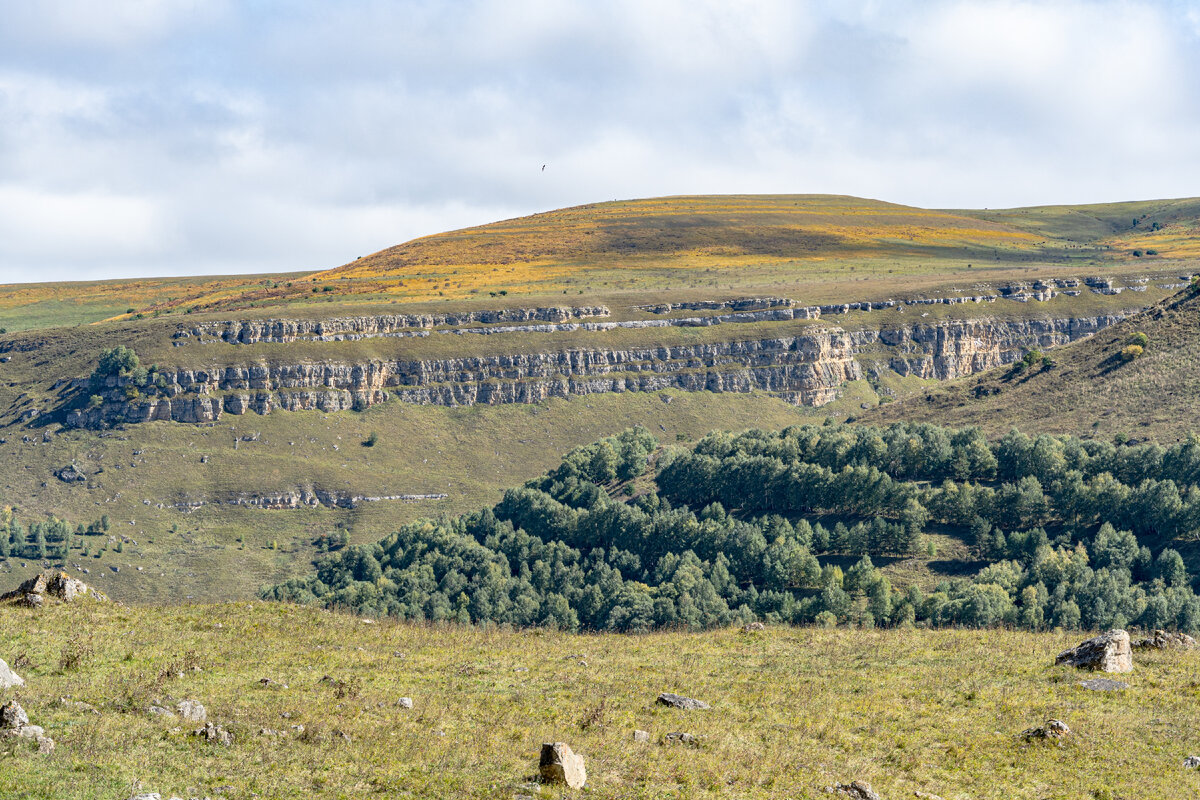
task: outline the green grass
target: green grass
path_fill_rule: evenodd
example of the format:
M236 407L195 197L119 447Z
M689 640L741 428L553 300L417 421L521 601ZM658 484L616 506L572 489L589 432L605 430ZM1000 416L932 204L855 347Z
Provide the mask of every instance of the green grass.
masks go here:
M917 790L949 798L1086 798L1144 796L1187 798L1196 792L1196 774L1180 769L1184 758L1200 750L1200 727L1193 712L1200 662L1193 653L1139 653L1125 693L1086 692L1076 684L1088 674L1053 665L1054 656L1081 636L998 631L795 629L589 636L416 626L383 620L370 624L328 612L266 604L136 608L80 603L33 610L0 609L6 660L28 659L20 702L58 745L49 758L23 752L0 760L0 790L13 799L125 797L136 779L144 791L229 797L579 797L532 782L542 741L565 741L585 757L589 779L583 797L820 798L829 784L865 779L886 798L912 797ZM145 708L179 698L202 701L210 719L236 736L228 749L186 735L196 725L149 715ZM1074 732L1063 747L1022 743L1019 733L1051 717L1063 719ZM712 703L709 712L677 712L653 704L661 691L673 691ZM698 749L660 744L669 731L686 731L701 738ZM59 667L65 649L90 650L77 668ZM285 729L304 724L305 736L260 737L261 728ZM60 696L95 705L98 715L61 706ZM633 743L634 728L650 731L651 744ZM396 708L400 696L414 698L413 711ZM341 697L324 675L347 685ZM289 687L260 685L264 677Z

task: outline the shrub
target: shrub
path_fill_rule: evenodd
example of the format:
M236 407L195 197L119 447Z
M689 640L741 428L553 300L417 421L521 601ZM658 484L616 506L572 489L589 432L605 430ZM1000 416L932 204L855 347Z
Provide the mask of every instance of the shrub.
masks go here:
M1126 343L1130 345L1136 345L1143 348L1149 345L1149 337L1143 332L1137 332L1129 336Z
M89 397L87 406L89 409L98 408L103 404L103 397L98 394L94 394Z
M1142 355L1144 351L1142 346L1135 344L1130 344L1123 348L1120 353L1120 357L1123 361L1128 362L1136 359Z
M378 440L377 432L372 431L366 439L362 442L362 446L367 447L374 447Z

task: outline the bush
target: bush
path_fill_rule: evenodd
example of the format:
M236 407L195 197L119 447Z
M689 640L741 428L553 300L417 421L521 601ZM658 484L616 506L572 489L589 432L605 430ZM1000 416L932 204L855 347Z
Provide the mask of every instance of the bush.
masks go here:
M367 447L374 447L378 440L377 432L372 431L366 439L362 442L362 446Z
M1149 344L1148 336L1143 332L1137 332L1129 336L1126 343L1130 345L1135 345L1144 348Z
M1142 346L1135 344L1131 344L1123 348L1120 353L1120 357L1123 361L1128 362L1137 359L1143 354L1144 350Z
M103 397L98 394L94 394L89 397L87 407L91 409L97 408L103 405Z

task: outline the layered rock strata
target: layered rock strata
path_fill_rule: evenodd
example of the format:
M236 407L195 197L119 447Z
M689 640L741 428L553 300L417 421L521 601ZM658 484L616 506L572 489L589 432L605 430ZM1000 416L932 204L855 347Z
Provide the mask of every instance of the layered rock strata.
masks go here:
M863 377L862 363L921 378L950 379L1013 362L1029 348L1049 348L1083 338L1121 319L1117 315L1074 319L1001 321L949 321L883 330L846 331L839 328L816 328L799 334L740 341L617 349L590 348L481 357L411 360L375 360L364 362L267 363L215 368L182 369L161 374L165 385L132 391L129 377L111 377L99 392L100 401L68 412L67 424L79 428L152 421L213 422L224 414L267 413L274 410L317 410L327 412L364 408L392 397L410 403L452 406L536 402L549 398L612 392L664 390L731 392L765 391L797 404L820 406L834 399L843 383ZM84 395L94 390L79 380L77 390Z

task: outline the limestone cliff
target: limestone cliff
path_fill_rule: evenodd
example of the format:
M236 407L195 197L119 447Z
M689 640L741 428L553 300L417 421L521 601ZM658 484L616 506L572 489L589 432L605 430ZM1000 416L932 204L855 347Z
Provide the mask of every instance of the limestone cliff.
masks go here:
M133 387L128 377L111 377L88 406L69 411L67 425L93 427L158 420L211 423L223 414L266 413L276 410L317 410L327 412L363 408L393 397L405 402L446 406L537 402L547 398L598 393L671 389L723 392L766 391L798 404L818 406L834 399L843 383L863 377L862 364L925 378L948 379L1013 362L1029 348L1050 348L1087 336L1119 320L1116 316L1064 319L948 321L881 330L846 331L835 327L818 327L798 335L692 345L654 346L625 349L582 348L553 352L530 352L496 356L413 360L375 360L358 363L319 361L303 363L263 363L231 367L182 369L163 373L159 386ZM78 380L77 389L82 396L97 390Z

